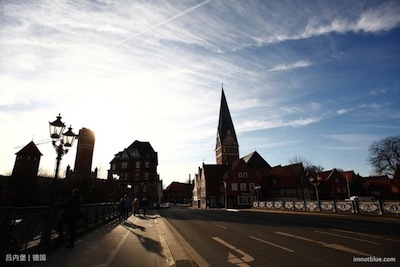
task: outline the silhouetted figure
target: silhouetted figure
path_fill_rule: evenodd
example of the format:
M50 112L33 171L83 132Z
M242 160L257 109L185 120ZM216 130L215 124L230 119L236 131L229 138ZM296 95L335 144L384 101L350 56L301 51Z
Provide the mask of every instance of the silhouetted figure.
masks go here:
M148 205L148 201L146 197L143 197L142 199L141 206L143 211L143 215L146 216L147 207Z
M126 195L124 197L125 208L124 206L124 220L127 220L129 216L129 212L131 211L132 207L132 201L130 197Z
M124 198L121 198L119 202L118 207L119 217L121 221L124 219L125 209L125 202Z
M59 239L62 240L64 239L64 224L68 224L70 231L70 236L68 246L65 248L73 248L75 241L77 229L77 223L82 213L81 208L82 202L80 193L79 189L75 188L77 189L73 189L71 196L64 204L64 211L60 218L58 223L58 227Z
M139 216L139 206L140 204L138 198L135 198L133 202L133 209L134 217L137 213Z

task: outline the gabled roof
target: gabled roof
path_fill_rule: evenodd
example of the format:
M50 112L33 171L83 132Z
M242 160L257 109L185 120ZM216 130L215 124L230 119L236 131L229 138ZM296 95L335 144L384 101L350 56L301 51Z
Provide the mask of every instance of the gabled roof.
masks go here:
M19 151L15 154L17 155L21 155L23 154L28 155L33 155L42 156L42 154L32 140L30 143L29 143Z
M176 182L172 182L165 190L165 191L174 192L191 192L192 190L192 184Z
M266 168L271 169L271 167L262 157L257 151L255 151L247 155L242 158L248 165L251 169L259 169Z
M218 180L223 177L224 174L228 171L230 166L229 165L225 165L207 164L203 164L203 170L205 178L208 181L213 181Z
M217 132L221 142L223 143L228 132L229 131L230 131L232 136L234 139L236 144L238 144L237 138L232 119L229 110L227 102L225 96L223 88L222 90L221 100L220 109L219 120Z
M146 141L147 142L143 142L136 140L126 149L135 149L139 152L142 157L146 155L147 154L151 155L151 154L155 153L155 152L150 143Z
M285 166L278 166L274 167L268 171L268 177L273 179L276 178L275 182L274 187L297 187L300 179L303 174L304 176L304 171L302 163L298 163L294 164Z

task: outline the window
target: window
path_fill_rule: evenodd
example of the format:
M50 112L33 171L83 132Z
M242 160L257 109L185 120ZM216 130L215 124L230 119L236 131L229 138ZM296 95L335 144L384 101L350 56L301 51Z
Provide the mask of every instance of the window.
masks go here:
M249 183L249 189L250 191L254 191L255 189L255 183Z
M149 167L149 161L146 161L145 164L145 168L148 169Z
M128 167L128 163L129 162L125 161L121 163L121 168L123 169L127 169Z
M240 183L240 190L242 191L246 191L247 190L247 186L246 183Z
M242 178L242 172L239 172L238 174L238 178Z
M238 184L236 183L232 183L231 186L232 191L238 191Z
M238 196L238 204L241 205L251 205L255 200L256 202L256 197L254 196Z
M137 171L135 173L135 180L140 180L140 173L141 172Z
M112 170L116 170L116 164L114 162L112 165Z
M136 164L136 169L140 169L140 161L137 161Z
M243 174L243 178L247 178L247 172L244 172Z
M148 188L147 184L142 184L142 190L145 194L147 192Z
M147 172L145 172L144 177L145 180L148 180L149 178L149 173Z

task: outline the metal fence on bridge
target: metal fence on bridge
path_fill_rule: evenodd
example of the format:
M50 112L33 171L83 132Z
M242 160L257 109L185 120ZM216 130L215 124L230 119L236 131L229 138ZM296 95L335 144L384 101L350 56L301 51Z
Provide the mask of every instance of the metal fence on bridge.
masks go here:
M279 210L306 211L314 212L318 211L325 212L348 213L368 214L383 215L400 215L400 201L350 201L341 200L335 201L336 200L322 201L288 201L280 200L278 201L259 201L253 202L252 208L256 209Z
M15 252L25 251L40 244L48 244L52 240L57 237L56 228L57 230L57 223L62 213L62 209L58 209L50 206L41 206L39 207L0 207L0 250L1 254ZM82 210L85 215L83 219L79 220L77 229L78 233L88 230L101 224L107 222L117 219L119 215L117 207L117 203L99 203L95 204L86 204L82 205ZM50 234L46 235L46 229L50 229Z

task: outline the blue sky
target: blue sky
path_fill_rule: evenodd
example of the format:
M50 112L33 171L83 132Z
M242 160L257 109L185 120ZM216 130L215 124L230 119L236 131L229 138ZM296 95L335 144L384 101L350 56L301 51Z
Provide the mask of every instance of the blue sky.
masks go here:
M114 154L129 146L134 140L149 141L159 154L159 173L166 186L173 181L186 181L204 163L215 164L215 144L222 82L240 145L240 157L257 150L272 166L287 164L296 154L326 169L339 168L368 176L372 168L367 164L368 146L374 141L400 133L400 2L396 1L197 1L191 0L169 1L1 1L0 6L0 130L3 141L0 145L0 174L11 173L18 149L32 140L37 142L48 139L48 124L60 112L64 122L72 125L76 133L82 127L91 128L96 134L93 168L98 167L104 179ZM56 155L50 143L37 145L43 154L40 167L42 172L53 173ZM63 158L62 168L74 164L75 148Z

